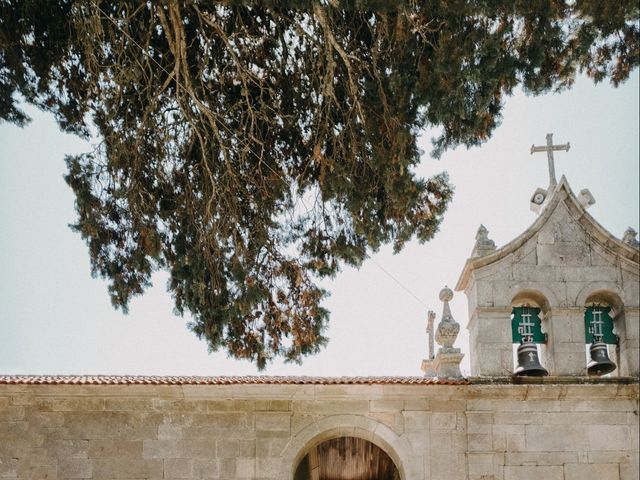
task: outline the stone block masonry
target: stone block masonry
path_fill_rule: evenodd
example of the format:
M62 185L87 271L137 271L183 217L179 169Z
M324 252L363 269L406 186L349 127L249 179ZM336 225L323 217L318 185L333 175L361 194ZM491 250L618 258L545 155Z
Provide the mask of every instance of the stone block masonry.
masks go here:
M246 479L275 480L292 479L297 463L319 442L340 436L354 436L367 439L382 448L396 464L403 480L494 480L559 479L637 480L638 470L638 379L629 378L589 380L585 378L546 379L529 384L514 384L507 380L461 381L456 385L399 383L347 385L305 384L171 385L58 385L0 384L0 479Z

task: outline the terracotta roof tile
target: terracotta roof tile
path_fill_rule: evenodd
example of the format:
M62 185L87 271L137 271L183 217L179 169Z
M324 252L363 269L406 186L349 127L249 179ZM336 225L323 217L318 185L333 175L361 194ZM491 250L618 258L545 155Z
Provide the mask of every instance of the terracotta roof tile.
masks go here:
M33 385L229 385L244 384L299 385L303 384L314 385L465 385L471 383L466 379L456 379L392 376L354 377L323 377L301 376L133 376L111 375L83 375L79 376L65 375L0 375L0 384Z

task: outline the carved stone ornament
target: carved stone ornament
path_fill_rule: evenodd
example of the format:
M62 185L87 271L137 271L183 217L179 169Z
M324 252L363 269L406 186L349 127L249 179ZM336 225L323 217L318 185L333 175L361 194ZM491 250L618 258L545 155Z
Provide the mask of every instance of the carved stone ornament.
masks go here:
M445 288L441 291L439 296L440 300L444 302L442 317L436 331L436 342L442 347L439 351L451 351L460 329L460 325L453 319L450 309L449 302L453 297L453 293L452 290L445 286Z
M488 231L485 226L481 224L477 232L476 237L476 242L474 248L472 252L472 257L478 257L487 255L494 252L496 250L496 246L494 241L488 238Z
M628 227L623 236L623 242L632 247L638 249L640 248L640 243L636 238L638 234L632 227Z
M435 333L436 342L441 346L438 350L437 354L433 358L433 321L435 318L435 314L429 310L428 317L428 324L427 331L430 335L429 344L429 358L423 360L421 366L426 377L457 378L462 376L460 372L460 364L464 356L461 352L459 348L454 348L453 345L459 332L460 325L453 319L449 305L449 301L453 298L453 291L446 286L441 291L439 297L444 303L442 316Z
M582 189L577 197L578 201L582 206L585 210L596 203L595 199L591 193L588 189Z

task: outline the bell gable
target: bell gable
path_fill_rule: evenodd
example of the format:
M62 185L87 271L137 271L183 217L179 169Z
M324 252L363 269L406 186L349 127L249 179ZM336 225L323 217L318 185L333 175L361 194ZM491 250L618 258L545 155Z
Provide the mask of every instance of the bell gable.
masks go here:
M600 305L611 308L614 316L614 327L619 338L620 374L638 374L639 339L639 267L640 253L630 234L626 234L624 241L617 238L602 227L586 210L594 201L587 189L575 196L564 175L544 199L539 216L533 224L517 238L500 248L481 248L490 242L485 228L481 226L472 255L466 262L455 289L466 293L469 305L470 354L472 375L504 376L514 372L511 316L514 308L525 306L539 309L546 341L540 346L543 362L552 375L586 375L585 346L585 311L591 305Z

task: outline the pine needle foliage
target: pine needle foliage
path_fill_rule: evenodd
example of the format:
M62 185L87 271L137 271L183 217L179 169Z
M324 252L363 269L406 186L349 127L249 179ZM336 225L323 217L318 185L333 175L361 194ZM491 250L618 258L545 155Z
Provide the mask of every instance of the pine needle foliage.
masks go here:
M145 291L154 270L167 269L177 312L193 314L192 330L214 350L225 349L234 357L249 359L262 368L277 355L295 362L323 346L328 313L321 303L327 293L317 285L319 279L334 275L343 264L358 265L383 244L392 243L397 252L412 237L424 242L435 235L453 191L445 173L424 180L413 173L421 157L415 139L424 127L441 127L442 133L434 142L433 157L456 145L475 146L487 139L498 125L504 98L518 85L533 94L570 87L578 70L598 81L608 77L614 85L626 79L639 60L638 5L636 1L559 0L515 1L480 0L275 2L0 0L0 118L22 126L29 120L18 105L18 97L54 114L62 130L86 137L95 129L101 142L93 152L68 158L66 180L76 194L77 222L72 226L87 241L94 275L108 279L112 304L125 310L132 297Z

